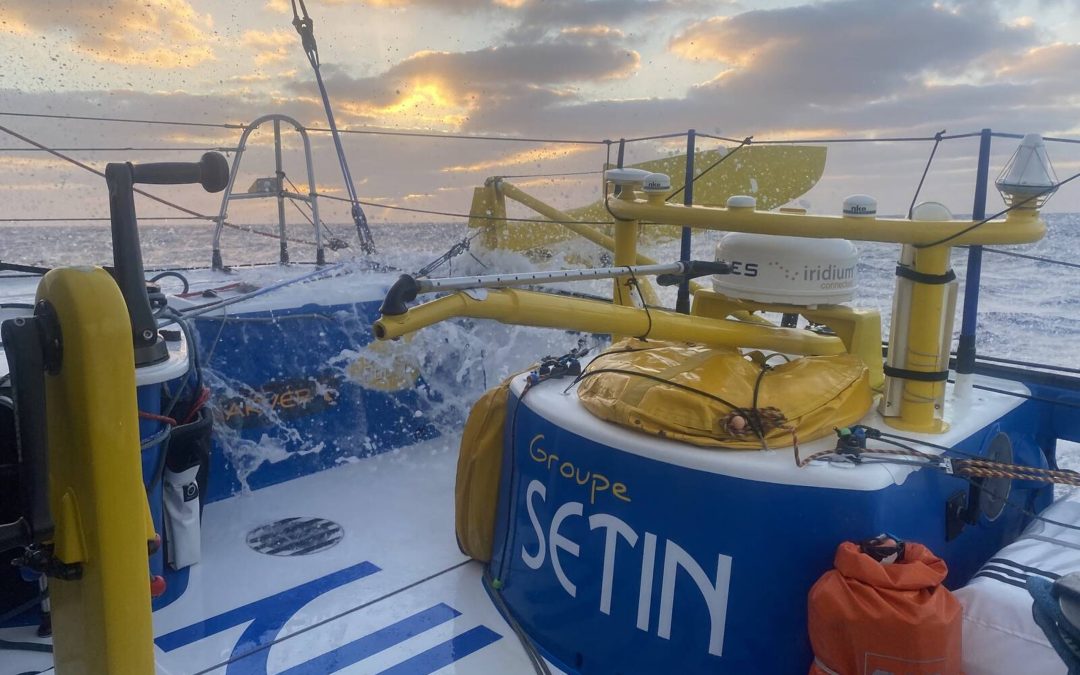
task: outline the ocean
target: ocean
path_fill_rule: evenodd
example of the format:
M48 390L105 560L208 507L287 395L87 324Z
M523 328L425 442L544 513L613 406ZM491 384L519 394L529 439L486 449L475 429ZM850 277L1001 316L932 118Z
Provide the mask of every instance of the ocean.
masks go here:
M985 252L984 256L977 345L980 354L1041 362L1068 367L1080 367L1077 345L1080 340L1080 269ZM70 264L112 264L108 224L70 226L44 225L0 225L0 261L46 266ZM383 223L371 223L378 250L376 260L408 272L416 271L470 233L464 223ZM145 265L148 269L207 266L210 262L212 228L206 225L149 223L139 226ZM898 246L885 244L859 243L858 292L854 306L880 309L887 329ZM1046 214L1049 234L1037 244L999 248L1074 263L1080 260L1080 214ZM563 258L558 255L540 264L517 255L495 255L479 251L477 243L472 254L461 255L432 274L438 276L554 268ZM277 239L225 229L221 244L226 265L275 262L279 251ZM693 258L711 260L722 233L707 232L694 237ZM645 243L642 250L662 262L678 259L677 242ZM961 304L968 251L954 248L953 265L961 284ZM312 245L290 244L293 261L311 261L315 257ZM577 290L610 293L607 282L574 285ZM350 225L330 225L335 234L352 242ZM330 260L346 260L353 255L351 249L327 253ZM310 239L310 232L291 227L289 236ZM585 250L599 260L599 249L585 243ZM564 253L582 254L581 244ZM668 291L665 300L673 302L673 291ZM273 226L254 226L269 231Z
M977 345L979 354L1075 368L1080 367L1080 269L989 252L984 253ZM483 390L547 354L563 354L576 345L564 332L479 322L450 322L423 330L410 344L428 382L443 385L452 392L433 413L452 450L468 410ZM53 225L0 226L0 260L30 265L111 264L111 242L108 224L65 226ZM371 223L380 262L406 272L415 272L471 233L464 223ZM208 225L143 223L139 229L147 269L205 267L210 263L212 231ZM431 276L467 275L580 266L582 258L598 265L601 251L590 244L577 244L555 252L551 258L538 262L517 254L480 250L478 240L472 249L439 268ZM856 307L879 309L887 337L898 246L860 242ZM1000 249L1073 263L1080 258L1080 214L1046 214L1049 232L1040 243ZM274 262L278 256L278 240L226 229L221 243L225 264L235 265ZM693 258L711 260L722 233L708 232L693 237ZM661 261L677 260L677 242L643 242L642 251ZM954 248L953 264L961 285L955 332L959 333L967 250ZM1062 443L1059 453L1063 465L1080 469L1080 445ZM610 295L610 281L561 285L581 292ZM293 243L291 251L293 261L313 261L313 246ZM348 261L353 255L351 249L327 253L330 260ZM352 225L330 225L335 234L347 239ZM674 289L658 289L667 306L674 305ZM292 227L290 237L310 238L310 232ZM273 226L255 226L270 231Z

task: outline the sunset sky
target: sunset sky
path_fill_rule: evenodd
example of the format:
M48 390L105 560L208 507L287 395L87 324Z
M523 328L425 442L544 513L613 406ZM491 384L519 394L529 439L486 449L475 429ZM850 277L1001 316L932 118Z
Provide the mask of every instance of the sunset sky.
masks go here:
M954 134L983 128L1080 138L1080 3L1076 0L836 0L831 2L648 0L308 0L330 93L342 127L412 129L471 134L600 139L695 129L731 137L930 136L943 128ZM0 111L239 123L268 112L285 112L312 126L325 124L313 77L292 27L289 0L5 0L0 7ZM603 149L587 146L415 140L355 135L345 139L359 193L365 199L456 211L467 210L472 187L491 174L596 170L604 160ZM101 180L40 152L0 152L0 217L108 215ZM931 145L832 147L823 185L807 197L812 209L835 213L845 193L869 192L880 197L883 211L904 212ZM237 130L42 120L0 116L0 124L53 147L226 147L237 142ZM971 211L970 180L976 143L965 140L941 149L924 196L945 200L956 213ZM98 168L106 162L196 159L200 151L178 152L70 152ZM554 201L589 199L596 179L535 180L537 190ZM315 134L318 183L340 194L340 177L327 135ZM1060 178L1080 170L1080 147L1050 148ZM244 164L253 176L273 173L263 135ZM204 211L215 211L215 200L185 188L160 190ZM631 148L632 159L647 159L677 151L673 143L647 143ZM1051 201L1056 210L1080 210L1080 190L1074 188ZM994 173L1015 147L1013 141L996 141ZM0 133L0 148L26 148L22 142ZM287 170L294 181L304 172L291 153ZM402 216L373 208L373 219L400 220ZM330 219L343 219L344 210L328 207ZM148 215L168 212L152 206L140 206ZM267 203L261 220L273 219Z

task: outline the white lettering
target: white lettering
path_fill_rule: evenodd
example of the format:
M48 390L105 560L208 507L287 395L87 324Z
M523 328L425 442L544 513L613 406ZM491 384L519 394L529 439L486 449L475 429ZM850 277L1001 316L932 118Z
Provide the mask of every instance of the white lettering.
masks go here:
M670 639L671 626L674 607L674 595L677 572L680 567L686 571L697 586L705 601L710 618L710 635L708 653L721 657L726 618L727 600L731 569L731 557L722 554L718 555L716 578L715 585L710 581L707 575L690 554L671 540L667 540L664 559L658 632L658 636L665 639Z
M572 515L581 516L583 512L583 504L579 502L569 502L562 505L554 514L551 525L549 543L552 566L561 585L571 597L576 597L576 586L565 575L558 556L558 550L563 549L575 557L579 556L580 548L578 544L558 533L563 520Z
M646 531L644 537L642 570L640 582L636 627L648 633L651 613L651 600L652 596L656 545L657 538L655 534Z
M606 528L600 606L600 612L610 615L615 553L619 535L627 540L632 548L636 545L638 536L632 528L620 519L610 514L600 513L589 517L590 529Z
M528 567L535 570L540 568L544 562L546 553L545 537L534 508L532 498L534 494L539 494L542 500L546 500L546 488L539 480L532 480L527 488L525 500L529 517L538 539L538 548L536 554L528 554L523 544L521 551L522 559Z

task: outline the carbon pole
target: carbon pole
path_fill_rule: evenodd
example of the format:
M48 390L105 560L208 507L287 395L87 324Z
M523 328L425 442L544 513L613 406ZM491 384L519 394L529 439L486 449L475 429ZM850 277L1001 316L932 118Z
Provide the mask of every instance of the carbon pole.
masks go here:
M694 128L687 131L687 148L684 184L684 205L689 206L693 205L694 162L696 134ZM679 286L676 303L676 311L685 314L690 314L690 304L689 279L684 279ZM692 239L691 238L691 228L684 226L681 233L680 261L686 262L690 260Z
M973 245L968 248L968 256L961 329L957 350L956 373L963 375L971 375L975 370L976 347L975 343L977 324L981 276L982 246ZM989 128L983 128L980 134L980 141L975 193L972 214L972 221L980 221L985 218L992 133Z

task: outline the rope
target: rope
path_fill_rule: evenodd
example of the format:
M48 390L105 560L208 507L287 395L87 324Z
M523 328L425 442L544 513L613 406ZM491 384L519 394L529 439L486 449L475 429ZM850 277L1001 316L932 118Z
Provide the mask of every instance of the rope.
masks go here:
M942 137L946 130L943 129L935 135L935 142L932 148L929 156L908 209L908 219L911 220L913 211L927 175L932 163L937 150L942 141Z
M959 459L952 462L954 472L963 476L989 478L1003 478L1080 486L1080 473L1071 470L1049 469L1004 463L990 460L976 459Z
M866 427L866 439L872 439L898 446L893 448L850 447L843 450L832 448L816 452L804 459L800 458L796 449L795 457L797 466L801 468L813 461L827 456L850 457L859 463L867 455L872 459L876 456L908 456L923 460L926 467L933 468L966 478L1000 478L1080 486L1080 472L1069 470L1045 468L989 460L944 446L881 431ZM961 458L939 456L923 452L893 438L926 445L945 452L963 454Z
M137 416L141 419L153 420L171 426L176 426L178 423L176 419L165 415L161 415L139 410Z

